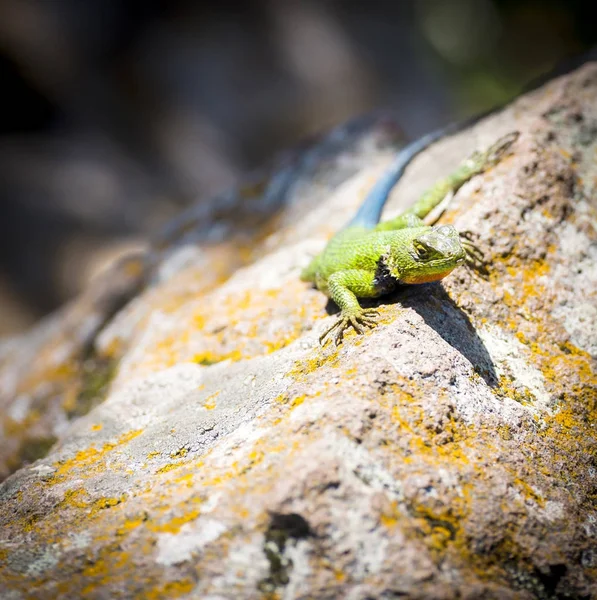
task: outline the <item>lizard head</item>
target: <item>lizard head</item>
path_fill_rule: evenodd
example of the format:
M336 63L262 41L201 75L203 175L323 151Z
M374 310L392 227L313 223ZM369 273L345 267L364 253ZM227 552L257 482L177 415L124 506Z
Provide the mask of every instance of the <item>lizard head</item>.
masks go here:
M422 232L417 232L410 241L408 245L408 257L402 259L395 265L397 279L401 282L409 284L425 283L439 280L445 277L454 269L465 262L466 255L457 231L452 225L442 225L429 228ZM393 266L388 265L391 272Z

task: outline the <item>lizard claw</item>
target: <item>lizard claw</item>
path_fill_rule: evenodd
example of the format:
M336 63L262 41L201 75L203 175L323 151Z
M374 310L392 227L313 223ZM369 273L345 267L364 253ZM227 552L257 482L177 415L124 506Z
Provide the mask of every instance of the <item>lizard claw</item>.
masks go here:
M484 171L491 167L495 166L507 153L510 148L518 138L520 134L517 130L502 137L484 152L475 151L468 160L471 166L471 170L475 173L479 173Z
M485 160L487 165L493 165L497 164L516 140L517 140L521 132L515 131L503 136L488 149L485 155Z
M335 322L320 336L319 341L322 346L326 344L329 339L333 338L337 347L342 341L346 330L352 327L357 334L363 334L368 329L375 327L379 315L376 309L364 309L357 313L341 314Z
M483 252L481 250L472 240L472 235L470 231L460 232L461 239L461 243L466 255L465 262L467 266L475 271L482 276L487 277L489 274Z

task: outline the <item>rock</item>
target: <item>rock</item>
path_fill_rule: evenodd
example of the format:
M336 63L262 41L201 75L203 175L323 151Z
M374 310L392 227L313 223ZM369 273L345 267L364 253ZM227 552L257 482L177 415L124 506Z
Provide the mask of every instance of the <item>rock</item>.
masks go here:
M389 159L388 148L363 153L370 159L337 182L332 193L310 173L292 192L266 237L252 236L250 257L229 261L248 246L231 237L225 262L239 268L221 273L216 249L205 237L162 254L148 284L120 309L114 307L87 330L70 312L70 331L87 332L77 347L79 377L83 345L92 361L118 362L105 399L85 415L66 421L49 454L10 476L1 487L0 581L9 598L98 597L179 597L208 599L267 598L586 598L597 597L596 492L597 318L597 63L591 63L527 95L468 130L441 141L417 158L394 194L385 217L396 213L467 155L515 129L521 134L511 156L461 188L443 219L472 232L490 264L487 280L461 268L440 284L410 287L381 302L382 323L366 336L348 336L341 348L320 348L316 339L329 321L325 296L298 280L301 267L351 215ZM49 348L64 332L62 314L25 338L4 344L2 375L4 404L25 423L32 396L24 381L35 348ZM57 387L41 414L65 401L63 388ZM99 381L107 389L109 369Z
M398 131L389 115L373 114L350 122L300 150L287 153L270 168L257 173L240 187L187 210L164 227L143 252L125 257L96 279L84 293L56 314L45 319L28 335L0 342L0 480L23 465L45 455L51 446L64 432L71 422L102 401L116 366L151 315L153 308L173 307L222 283L237 269L267 251L264 237L271 245L276 224L299 219L346 179L381 157L388 157L395 151ZM98 335L116 316L111 343L99 346ZM149 287L141 301L129 302Z

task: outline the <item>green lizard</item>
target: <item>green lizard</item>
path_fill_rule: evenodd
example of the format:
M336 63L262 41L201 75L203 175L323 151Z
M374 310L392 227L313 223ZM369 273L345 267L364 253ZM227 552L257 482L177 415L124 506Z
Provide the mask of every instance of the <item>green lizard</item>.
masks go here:
M402 284L418 284L441 280L464 262L474 266L482 266L482 254L467 237L458 233L452 225L426 225L423 219L449 195L455 193L465 182L498 162L518 137L518 132L511 133L501 138L486 151L476 153L466 160L451 174L434 185L410 208L394 219L380 223L381 212L391 190L400 178L412 158L444 134L445 130L427 135L400 151L393 164L375 185L352 220L331 239L323 251L311 261L301 274L301 279L313 283L342 309L339 318L319 337L322 345L333 332L336 345L340 343L346 330L351 327L359 334L376 325L378 311L374 308L362 309L357 298L375 298L390 292Z

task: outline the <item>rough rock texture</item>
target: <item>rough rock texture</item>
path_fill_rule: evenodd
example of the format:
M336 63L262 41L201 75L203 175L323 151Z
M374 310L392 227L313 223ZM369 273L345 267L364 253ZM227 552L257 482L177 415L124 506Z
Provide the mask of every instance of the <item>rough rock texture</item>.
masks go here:
M106 399L86 415L72 420L48 455L10 476L0 489L0 581L6 598L199 598L209 600L248 598L346 598L350 600L412 598L597 598L596 420L597 396L597 64L588 64L573 74L551 82L471 129L437 144L415 161L394 196L386 214L393 214L472 151L515 129L522 133L512 155L489 172L470 181L456 196L443 220L474 233L491 266L487 280L460 269L440 284L407 288L380 303L383 323L363 337L349 336L340 348L319 348L316 339L329 320L324 296L298 280L299 270L352 213L389 158L382 152L327 194L316 194L317 178L293 191L293 201L277 217L277 227L229 278L214 278L206 241L168 254L150 286L94 330L91 359L119 362ZM42 336L39 330L4 347L2 378L7 406L17 416L27 414L31 396L23 356L30 356ZM57 337L45 326L45 349Z
M313 206L327 197L341 183L381 157L389 157L400 140L399 131L390 114L375 114L353 120L303 148L289 152L241 186L194 206L166 225L141 253L127 257L97 278L85 293L58 313L46 319L28 335L0 342L0 481L21 466L45 455L53 443L62 436L71 421L86 413L103 399L115 367L146 322L153 306L160 309L194 298L224 281L239 267L251 262L269 250L263 242L281 221L299 218ZM140 318L124 318L111 347L98 347L98 334L121 308L147 286L151 289L134 315Z

